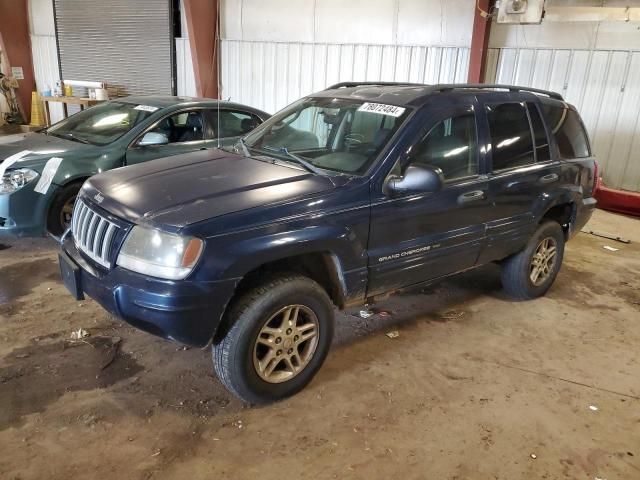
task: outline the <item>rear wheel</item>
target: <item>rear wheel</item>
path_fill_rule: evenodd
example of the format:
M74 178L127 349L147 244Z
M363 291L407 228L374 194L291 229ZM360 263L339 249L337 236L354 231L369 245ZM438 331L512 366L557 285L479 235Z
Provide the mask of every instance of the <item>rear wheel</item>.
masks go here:
M56 236L61 236L70 225L74 206L77 195L82 185L81 183L72 183L62 188L55 197L50 207L47 220L47 230L52 234Z
M231 308L227 319L232 326L222 340L212 346L212 353L214 368L222 383L231 391L246 402L258 404L273 401L293 395L309 383L322 364L328 352L333 334L333 305L322 287L307 277L296 275L287 275L268 281L244 294Z
M546 221L540 225L523 250L503 261L502 266L502 284L505 291L511 296L518 299L532 299L544 295L553 283L560 269L563 259L565 239L563 229L556 221Z

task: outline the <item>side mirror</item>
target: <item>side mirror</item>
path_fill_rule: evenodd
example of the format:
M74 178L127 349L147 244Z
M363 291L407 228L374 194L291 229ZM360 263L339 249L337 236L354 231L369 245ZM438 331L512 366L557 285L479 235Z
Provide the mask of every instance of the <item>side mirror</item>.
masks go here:
M153 132L148 132L140 139L137 145L141 146L164 145L169 143L168 138L165 134L161 133Z
M441 169L432 167L417 165L410 165L406 170L404 176L400 177L396 176L389 177L385 185L385 193L391 196L396 196L400 194L423 193L435 193L441 190L444 182L444 178Z

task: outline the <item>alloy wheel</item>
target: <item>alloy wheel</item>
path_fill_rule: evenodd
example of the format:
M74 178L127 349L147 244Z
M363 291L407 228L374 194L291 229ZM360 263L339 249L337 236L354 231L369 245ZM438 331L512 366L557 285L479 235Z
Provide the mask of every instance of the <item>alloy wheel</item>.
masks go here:
M557 259L557 247L556 240L551 237L546 237L540 241L531 260L529 278L534 286L539 286L546 282L553 272L554 271Z
M253 362L255 370L262 380L271 383L281 383L289 380L298 374L308 365L316 350L319 332L319 322L315 313L309 308L303 305L290 305L281 309L274 314L265 322L256 339L253 352Z

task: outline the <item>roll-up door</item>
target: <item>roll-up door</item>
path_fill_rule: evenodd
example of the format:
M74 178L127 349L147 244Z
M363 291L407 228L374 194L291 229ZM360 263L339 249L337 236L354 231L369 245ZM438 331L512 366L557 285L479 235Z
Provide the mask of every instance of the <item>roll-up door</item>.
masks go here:
M54 0L60 66L62 79L107 82L111 95L120 96L146 94L159 94L170 95L174 93L174 80L175 76L171 2L166 0Z

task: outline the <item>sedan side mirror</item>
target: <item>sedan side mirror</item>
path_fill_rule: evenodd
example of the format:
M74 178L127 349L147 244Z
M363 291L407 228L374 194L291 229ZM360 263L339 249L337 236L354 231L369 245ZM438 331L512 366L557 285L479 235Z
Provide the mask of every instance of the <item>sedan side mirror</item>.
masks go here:
M156 132L148 132L139 140L138 145L139 146L165 145L169 143L168 137L165 134Z
M385 193L391 196L396 196L401 194L422 193L435 193L441 190L444 182L442 171L438 168L413 164L409 166L402 177L394 176L389 177L385 185Z

